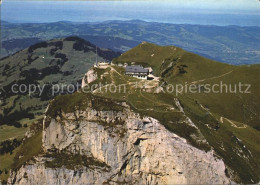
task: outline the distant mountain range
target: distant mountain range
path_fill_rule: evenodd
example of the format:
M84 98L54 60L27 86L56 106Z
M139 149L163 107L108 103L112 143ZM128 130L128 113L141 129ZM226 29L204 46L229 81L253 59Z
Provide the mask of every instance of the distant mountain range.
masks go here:
M1 51L1 57L12 54L17 51L25 48L37 42L55 38L59 38L76 35L88 40L100 47L109 48L115 51L119 51L124 52L134 47L143 41L146 41L162 45L174 45L209 58L231 64L252 64L260 62L260 27L221 26L190 25L184 24L173 24L148 22L137 20L130 21L108 21L97 23L76 23L64 21L53 23L9 23L2 21L2 43L3 47Z

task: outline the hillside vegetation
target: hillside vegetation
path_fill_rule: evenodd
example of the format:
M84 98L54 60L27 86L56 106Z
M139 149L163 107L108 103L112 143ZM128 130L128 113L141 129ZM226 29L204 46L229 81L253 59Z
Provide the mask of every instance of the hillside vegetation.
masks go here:
M139 89L132 91L127 94L116 95L110 94L107 96L116 98L123 97L127 97L127 101L131 104L135 106L137 111L156 118L170 130L187 139L192 144L202 149L208 149L205 145L197 144L198 136L193 138L196 129L182 124L178 124L179 117L176 118L176 112L168 110L174 110L174 105L173 100L177 97L185 113L194 123L198 127L200 132L208 142L209 146L213 148L218 156L222 158L230 169L226 171L236 182L251 183L255 183L259 181L260 177L260 163L259 159L260 151L259 143L260 139L259 134L260 128L259 124L260 102L259 96L260 92L259 86L260 82L259 76L260 70L260 65L242 66L235 66L217 62L208 59L186 51L177 47L171 46L164 47L145 42L113 60L113 64L124 64L148 66L153 67L155 75L160 77L160 85L166 91L159 93L144 93L142 84ZM224 88L223 93L205 92L204 86L208 84L212 85L221 83L231 85L233 90L235 85L241 83L246 84L250 84L250 93L234 93L230 92L226 93ZM168 94L166 90L168 84L176 85L180 84L185 85L194 85L196 92L194 93L188 91L183 93L174 91ZM101 96L106 96L103 92Z
M226 88L223 88L223 93L203 93L203 89L200 93L187 93L179 94L179 98L186 102L187 100L187 96L198 103L200 103L212 111L218 114L249 125L258 130L260 130L259 125L259 115L260 109L259 98L260 90L259 86L260 80L258 77L260 70L260 65L240 66L234 66L214 61L186 51L177 47L171 46L166 46L164 47L144 42L136 47L113 60L113 64L125 64L125 63L152 67L155 75L161 77L161 82L174 85L179 84L186 85L195 84L196 89L201 88L206 84L211 84L211 85L223 83L224 84L231 84L232 89L241 82L243 84L249 84L251 85L249 94L237 93L225 93Z
M4 140L9 138L7 133L11 133L16 128L6 126L4 125L14 126L18 128L22 127L25 123L24 122L28 123L28 119L33 119L42 115L47 106L49 100L59 94L71 93L77 90L81 85L81 80L84 75L96 60L96 46L78 37L69 37L64 39L57 39L46 42L41 42L31 46L28 48L18 52L9 57L4 58L0 60L0 79L1 91L0 126L1 126L0 133L1 136L5 135L6 136L0 140ZM119 54L110 50L97 48L98 54L98 60L105 61L110 61L115 57L119 56ZM19 129L19 136L17 136L17 130L15 135L8 135L11 137L18 137L23 135L26 129ZM55 87L61 88L54 93L53 94L52 88Z

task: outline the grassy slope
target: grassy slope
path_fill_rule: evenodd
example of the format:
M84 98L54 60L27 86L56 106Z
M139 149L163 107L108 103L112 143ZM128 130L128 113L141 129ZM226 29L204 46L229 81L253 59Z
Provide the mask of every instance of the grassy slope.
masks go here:
M176 96L181 102L187 115L193 120L204 136L220 157L222 157L231 170L228 172L233 175L234 180L246 183L259 182L260 162L258 157L260 154L260 150L258 142L260 140L259 131L259 114L260 110L259 95L259 80L258 75L260 71L260 65L244 66L233 66L213 61L185 51L174 47L162 47L147 43L144 43L113 60L113 63L117 64L121 63L136 64L153 67L156 75L161 77L161 81L164 81L169 84L191 84L193 81L196 86L200 85L220 83L220 80L227 84L238 84L239 82L251 84L251 94L246 94L238 93L234 94L228 93L198 93L183 93ZM166 123L166 127L169 129L167 121L172 120L163 113L156 117L156 113L152 116ZM174 92L169 94L164 94L164 103L171 104L172 99L176 97ZM185 128L173 131L186 138L190 133L183 135ZM158 101L158 98L153 95L150 103ZM146 111L146 114L151 114L151 111ZM145 104L143 107L150 106Z
M93 65L96 56L95 51L96 49L94 45L76 37L71 37L66 39L58 39L52 40L37 46L37 44L27 49L20 51L14 55L0 61L0 74L1 96L0 100L1 105L0 110L0 116L4 114L4 118L10 116L8 124L11 126L13 121L17 121L21 123L25 116L24 112L19 118L17 115L22 110L36 116L43 114L49 100L54 97L46 92L40 97L38 92L29 96L27 91L25 94L11 94L11 87L13 83L22 84L38 84L44 87L43 84L75 84L80 81L88 69ZM119 54L109 50L98 48L99 60L109 60ZM15 136L11 134L18 129L4 126L1 126L0 132L1 136L1 141ZM26 129L19 129L19 136L25 133ZM0 125L7 124L5 119L0 120ZM75 46L76 42L78 45L77 49ZM45 86L45 90L47 90L48 86ZM68 89L65 87L64 92ZM3 113L5 109L7 113ZM7 131L12 135L7 134ZM59 55L63 57L62 59Z
M38 121L30 126L30 130L34 130L35 134L30 138L26 138L21 145L14 150L12 154L8 153L3 155L0 155L0 164L1 162L0 170L4 171L5 169L9 172L7 174L3 173L0 175L0 179L2 182L6 182L9 176L10 171L9 170L11 169L16 170L18 169L24 164L30 160L32 160L34 156L36 156L41 152L42 140L42 119L39 119Z
M26 125L25 124L29 127L24 127L24 126L20 128L17 128L13 126L4 125L0 126L0 141L4 141L10 139L15 139L13 138L21 139L23 138L25 133L28 129L35 121L36 120L43 118L44 114L43 116L44 113L41 113L43 114L39 116L35 116L35 118L30 120L31 119L23 119L20 121L22 125Z
M213 61L197 55L190 53L178 48L170 46L166 47L157 46L149 43L144 44L144 43L118 57L112 61L116 64L120 63L122 64L126 63L130 64L133 63L145 66L151 66L155 71L155 76L163 76L162 80L170 84L181 84L185 85L185 83L189 84L196 81L203 80L202 82L195 84L213 84L221 82L234 85L240 82L244 84L251 84L251 94L230 94L226 93L220 94L207 94L203 93L189 94L193 99L197 100L207 107L213 108L214 112L218 113L218 114L227 116L231 119L246 123L256 128L259 128L259 117L260 107L258 95L260 94L260 90L258 86L260 81L257 77L260 70L260 65L244 66L234 66ZM180 68L184 69L186 73L180 73Z

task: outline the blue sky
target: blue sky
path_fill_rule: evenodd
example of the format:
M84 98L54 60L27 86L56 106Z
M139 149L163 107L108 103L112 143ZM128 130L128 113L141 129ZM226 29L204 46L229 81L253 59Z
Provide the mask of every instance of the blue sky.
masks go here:
M48 1L25 1L3 0L4 1L1 7L1 19L13 22L49 22L64 21L87 22L93 22L109 20L121 20L140 19L148 21L165 22L175 23L202 24L231 25L229 24L240 25L260 25L260 2L257 0L236 0L232 1L228 0L166 0L135 1L131 0L125 1Z

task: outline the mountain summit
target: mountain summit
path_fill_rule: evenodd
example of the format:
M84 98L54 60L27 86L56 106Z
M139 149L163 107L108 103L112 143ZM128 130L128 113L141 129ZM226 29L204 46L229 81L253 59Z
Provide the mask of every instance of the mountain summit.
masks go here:
M202 184L258 183L260 178L260 163L259 159L260 151L258 146L259 136L259 103L258 75L260 71L260 65L244 66L235 66L213 61L174 46L160 46L145 42L112 60L112 64L98 65L91 68L82 79L88 85L73 94L57 96L49 103L44 114L44 119L33 125L27 133L22 145L15 154L14 161L8 182L10 184L55 184L59 183L74 184ZM125 75L125 65L140 65L146 68L152 68L155 78L150 80L140 79ZM251 84L250 93L236 92L221 92L207 91L208 87L223 83L233 86L240 83ZM69 37L67 53L72 54L79 50L78 55L89 51L93 54L93 48L82 44L81 40ZM30 53L38 50L38 45L26 50ZM95 85L91 92L85 93L91 85ZM193 86L192 91L183 91L186 87ZM173 88L181 84L183 88ZM41 55L45 52L40 50Z

